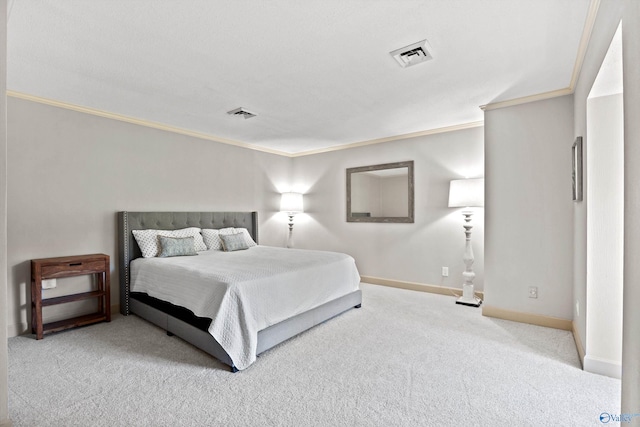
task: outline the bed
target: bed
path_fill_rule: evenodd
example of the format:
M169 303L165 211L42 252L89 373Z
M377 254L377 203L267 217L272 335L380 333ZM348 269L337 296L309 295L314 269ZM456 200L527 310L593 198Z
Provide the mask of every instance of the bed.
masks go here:
M208 353L230 367L233 372L248 368L259 354L292 337L350 309L360 307L362 300L361 292L358 288L359 277L354 263L352 270L334 271L330 265L345 265L354 260L344 254L318 253L320 259L312 265L313 252L256 246L233 254L219 251L199 252L197 257L145 258L133 235L133 230L176 230L194 226L203 229L244 228L254 241L258 244L258 224L256 212L118 212L119 241L120 308L123 315L134 314L166 330L168 335L175 335ZM233 271L233 276L245 286L258 291L258 298L247 292L234 292L232 300L239 294L243 295L237 302L229 303L224 296L225 304L211 308L196 306L188 309L181 305L184 292L171 292L170 288L161 288L163 282L180 281L179 286L205 287L202 277L218 273L206 271L209 258L212 264L218 264L241 269ZM252 312L266 313L265 317L255 316L257 320L246 321L246 307L253 307ZM293 272L278 265L287 263L287 268L296 263L298 258L305 269L299 272ZM293 289L296 283L311 289L311 297ZM160 269L174 263L181 272L177 275ZM168 289L169 296L161 290Z

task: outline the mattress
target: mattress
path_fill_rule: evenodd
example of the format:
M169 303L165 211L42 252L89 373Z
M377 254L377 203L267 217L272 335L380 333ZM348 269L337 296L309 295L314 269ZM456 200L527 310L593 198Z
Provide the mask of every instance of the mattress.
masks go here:
M256 246L246 250L227 252L213 250L201 252L196 256L161 258L139 258L131 262L131 291L145 293L152 297L189 309L197 316L212 319L208 331L228 354L237 369L243 370L255 361L258 331L357 290L359 286L360 278L353 258L345 254L333 252Z

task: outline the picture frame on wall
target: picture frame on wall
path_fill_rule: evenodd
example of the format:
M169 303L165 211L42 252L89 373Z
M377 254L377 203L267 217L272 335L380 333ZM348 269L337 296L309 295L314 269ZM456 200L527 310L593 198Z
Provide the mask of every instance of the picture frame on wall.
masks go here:
M582 148L582 137L578 136L574 142L572 148L572 172L573 194L573 201L577 202L582 201L583 197L583 174L582 167L583 163Z

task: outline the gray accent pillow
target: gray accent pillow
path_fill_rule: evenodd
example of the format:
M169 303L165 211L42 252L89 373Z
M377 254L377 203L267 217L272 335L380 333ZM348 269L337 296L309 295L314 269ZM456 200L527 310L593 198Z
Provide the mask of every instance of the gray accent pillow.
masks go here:
M222 242L222 246L224 251L231 251L244 250L249 248L246 240L244 234L240 233L235 234L230 234L226 235L220 234L219 236Z
M158 241L160 250L157 256L160 257L187 256L197 255L195 248L195 240L193 236L185 237L180 238L176 237L158 236Z

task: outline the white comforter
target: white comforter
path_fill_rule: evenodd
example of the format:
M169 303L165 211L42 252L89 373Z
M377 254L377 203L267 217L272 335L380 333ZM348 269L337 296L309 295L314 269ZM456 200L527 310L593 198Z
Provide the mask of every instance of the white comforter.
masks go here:
M236 368L244 369L256 360L257 335L260 330L358 289L360 278L353 258L345 254L330 252L256 246L246 250L231 252L213 250L200 253L196 256L161 258L139 258L131 262L132 291L146 293L151 296L189 309L197 316L213 319L208 331L218 342L231 358Z

